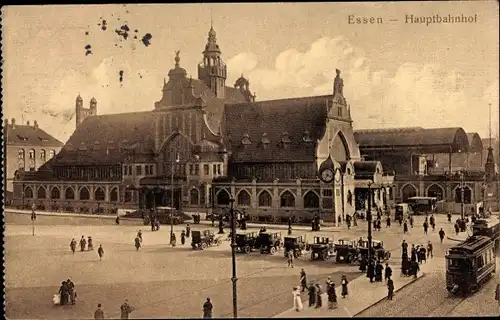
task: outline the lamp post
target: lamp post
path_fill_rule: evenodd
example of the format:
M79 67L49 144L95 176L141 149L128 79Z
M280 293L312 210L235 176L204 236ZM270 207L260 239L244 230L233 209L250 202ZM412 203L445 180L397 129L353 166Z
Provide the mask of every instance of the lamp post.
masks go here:
M33 201L32 208L31 218L32 222L32 234L34 237L35 233L35 226L36 214L35 210L36 208L35 201Z
M460 175L460 182L461 200L461 219L463 220L465 219L464 210L464 193L465 189L464 178L464 172L465 171L461 170Z
M368 225L368 263L370 263L371 259L372 238L372 223L371 225L372 219L371 207L372 199L372 191L371 187L373 183L372 180L368 181L368 191L369 189L368 196L368 208L366 218Z
M233 301L233 317L237 319L237 287L236 266L236 226L234 204L235 200L232 193L229 200L230 202L231 226L231 242L232 264L232 276L231 281L232 279Z
M482 185L482 202L483 212L483 216L486 216L487 202L486 192L487 192L488 185L485 180Z
M340 167L336 167L334 173L334 178L333 195L335 200L336 194L336 190L335 183L340 181L336 181L337 173L338 171L341 184L341 190L340 188L341 193L341 197L342 213L341 211L342 220L345 221L345 212L344 193L344 188L343 175ZM337 223L338 223L338 221L334 222Z
M175 162L172 162L171 171L171 206L170 225L170 244L173 245L173 236L174 232L173 227L174 204L174 171L175 165L179 163L180 159L178 153L176 156Z

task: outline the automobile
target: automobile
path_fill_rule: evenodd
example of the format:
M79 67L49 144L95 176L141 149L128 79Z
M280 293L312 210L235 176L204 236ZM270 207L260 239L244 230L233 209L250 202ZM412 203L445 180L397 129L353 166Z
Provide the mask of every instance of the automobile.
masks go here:
M358 258L358 250L356 240L342 238L338 240L338 244L335 244L336 259L335 259L337 263L347 263L356 262Z
M326 260L330 257L334 255L334 250L333 239L326 237L314 236L313 243L307 245L307 249L311 252L310 260Z
M279 232L267 233L269 232L262 232L258 235L256 243L256 247L260 249L260 253L263 254L268 253L273 254L280 249L282 241L281 233Z
M152 217L157 216L161 224L170 224L170 217L173 210L169 207L157 207L156 210L145 210L141 209L132 211L127 211L123 217L126 218L139 219L143 220L144 225L149 225ZM192 219L184 213L184 212L180 210L174 209L173 220L173 224L183 224L187 220Z
M251 232L249 233L236 233L236 249L238 252L249 253L254 249L260 249L255 246L257 242L258 235L257 232Z
M196 230L191 232L192 234L192 240L191 245L193 249L199 249L203 250L209 247L210 246L218 246L223 243L221 237L216 237L213 231L209 230L199 231Z
M371 254L377 259L382 260L380 261L385 261L389 260L391 256L390 252L384 249L383 242L378 240L372 240L372 247ZM362 257L369 255L368 254L368 241L366 240L360 240L358 244L358 250Z
M293 254L296 259L302 255L302 251L306 248L306 237L305 235L297 236L293 236L289 235L291 236L286 236L284 239L284 256L287 257L288 252L293 249Z

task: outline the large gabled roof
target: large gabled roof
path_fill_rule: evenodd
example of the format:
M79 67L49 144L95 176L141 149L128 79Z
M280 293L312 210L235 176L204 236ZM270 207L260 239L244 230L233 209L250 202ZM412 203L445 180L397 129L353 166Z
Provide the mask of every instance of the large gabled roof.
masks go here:
M54 164L82 163L103 164L120 163L129 155L143 157L154 154L154 142L151 130L154 126L155 114L151 111L139 112L94 116L88 117L78 126L61 151L57 156Z
M233 104L226 104L223 119L223 135L230 148L232 162L250 162L254 163L265 162L315 161L317 140L322 138L325 132L327 113L327 101L332 99L332 95L321 96L264 101Z
M463 129L458 127L448 128L441 128L425 129L418 126L413 128L378 129L362 130L356 130L354 134L356 140L359 145L360 149L381 149L418 147L427 148L440 148L449 152L467 151L469 146L467 135Z
M50 147L62 147L63 143L49 134L43 130L36 126L20 125L15 124L14 127L11 123L6 126L7 145L31 146Z

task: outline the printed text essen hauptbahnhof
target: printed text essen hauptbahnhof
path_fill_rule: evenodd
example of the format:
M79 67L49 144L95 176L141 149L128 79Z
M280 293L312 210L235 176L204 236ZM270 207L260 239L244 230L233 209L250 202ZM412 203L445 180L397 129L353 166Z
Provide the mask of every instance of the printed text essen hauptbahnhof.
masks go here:
M477 23L477 14L471 15L466 15L462 14L458 15L454 15L450 14L446 15L441 15L437 14L430 16L419 16L411 14L405 14L405 24L425 24L427 27L431 24L454 24Z

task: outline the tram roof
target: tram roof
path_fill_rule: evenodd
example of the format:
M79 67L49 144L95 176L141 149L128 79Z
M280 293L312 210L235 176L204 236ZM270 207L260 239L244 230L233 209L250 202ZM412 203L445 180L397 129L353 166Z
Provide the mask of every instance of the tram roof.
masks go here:
M473 225L486 225L488 227L494 226L498 224L500 224L500 221L492 219L479 219L475 221L474 221Z
M456 253L461 254L465 253L468 254L473 254L482 249L490 244L492 245L492 241L489 237L481 236L471 236L464 241L455 246L451 247L449 250L450 254Z

